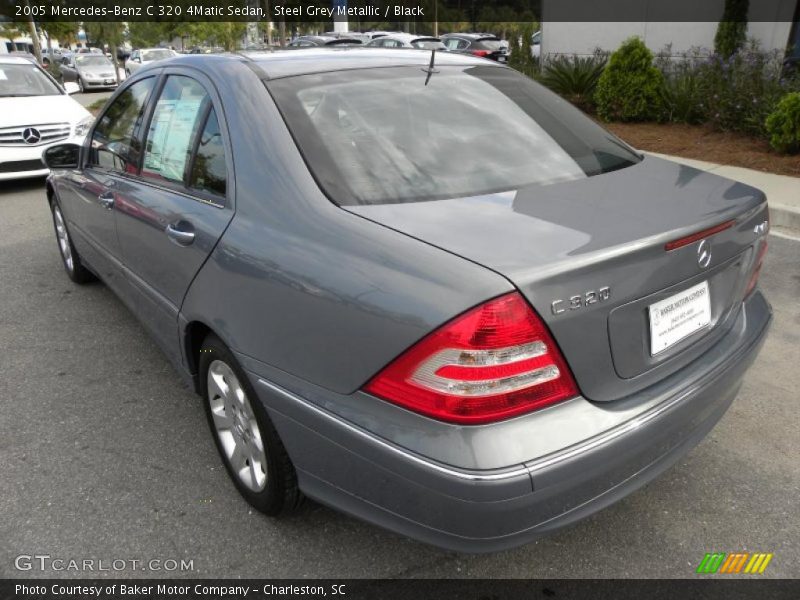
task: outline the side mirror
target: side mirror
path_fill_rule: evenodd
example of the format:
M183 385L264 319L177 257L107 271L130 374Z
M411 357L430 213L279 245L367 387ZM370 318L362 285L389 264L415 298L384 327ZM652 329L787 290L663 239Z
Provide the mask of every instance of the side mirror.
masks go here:
M79 93L80 89L77 83L73 82L65 82L64 85L64 89L66 93L71 95L72 94Z
M66 143L52 146L44 150L42 154L42 159L46 167L50 169L72 169L78 167L81 146L76 144Z

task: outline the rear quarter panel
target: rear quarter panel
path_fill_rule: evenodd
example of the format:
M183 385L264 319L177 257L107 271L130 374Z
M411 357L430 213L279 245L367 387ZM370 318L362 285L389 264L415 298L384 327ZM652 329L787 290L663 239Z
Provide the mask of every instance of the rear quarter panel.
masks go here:
M476 304L514 289L505 278L473 263L337 208L323 195L312 178L267 90L254 72L242 63L224 62L212 75L220 91L231 135L236 176L236 216L190 288L182 308L182 322L201 321L210 327L236 352L338 393L352 393L397 355L434 328Z

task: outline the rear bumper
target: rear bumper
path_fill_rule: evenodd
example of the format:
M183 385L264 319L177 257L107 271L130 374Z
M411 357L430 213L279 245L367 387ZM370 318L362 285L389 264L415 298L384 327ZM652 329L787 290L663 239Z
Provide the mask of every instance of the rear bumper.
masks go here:
M724 414L738 392L743 376L759 351L771 320L771 309L759 291L748 299L733 330L718 344L719 360L713 363L697 361L659 384L658 402L633 397L605 405L604 409L626 415L624 421L554 452L498 470L466 470L442 464L379 436L253 374L259 395L269 411L297 469L300 487L308 496L373 523L426 542L457 551L488 552L517 546L585 517L624 497L656 477L702 440ZM530 418L530 435L535 436L538 421L546 428L548 417ZM631 408L639 403L644 408L632 417Z

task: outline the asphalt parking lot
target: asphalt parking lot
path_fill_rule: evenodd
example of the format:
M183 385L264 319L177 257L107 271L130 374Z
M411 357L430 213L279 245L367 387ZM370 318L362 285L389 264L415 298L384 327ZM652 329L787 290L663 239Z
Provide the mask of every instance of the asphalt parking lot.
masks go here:
M230 483L214 447L198 397L187 389L133 316L101 283L75 287L63 273L40 180L23 183L0 183L0 487L0 577L79 576L73 572L16 571L14 564L18 555L44 554L65 559L115 560L192 559L194 570L182 575L208 577L690 577L706 551L758 551L775 553L765 577L800 577L800 306L800 242L774 236L760 282L775 310L774 327L735 404L709 437L682 461L652 484L582 523L525 547L492 555L468 556L450 553L399 537L311 502L295 517L276 522L253 512ZM94 575L163 577L174 573L125 570Z

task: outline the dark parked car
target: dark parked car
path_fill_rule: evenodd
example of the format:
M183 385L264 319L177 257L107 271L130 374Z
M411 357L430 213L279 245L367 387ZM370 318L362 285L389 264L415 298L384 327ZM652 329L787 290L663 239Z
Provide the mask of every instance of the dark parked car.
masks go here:
M508 44L499 38L491 34L479 33L455 33L440 36L441 40L450 52L466 54L489 59L504 63L508 61Z
M309 35L307 36L301 36L291 41L287 47L291 49L320 47L333 46L357 46L362 45L362 40L354 37L342 37L331 35L323 35L315 36Z
M295 508L303 494L382 526L447 548L485 552L518 545L596 512L650 481L699 443L729 408L765 337L772 311L756 284L767 245L767 202L758 189L682 165L637 153L552 92L503 65L459 54L377 49L319 50L298 61L296 52L181 57L136 73L109 100L81 147L64 143L47 150L47 196L66 273L76 283L100 277L144 323L180 373L201 394L215 443L235 485L251 505L272 516Z

